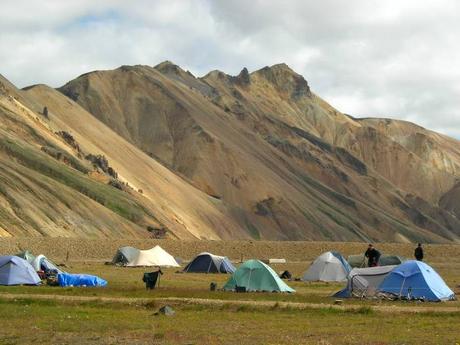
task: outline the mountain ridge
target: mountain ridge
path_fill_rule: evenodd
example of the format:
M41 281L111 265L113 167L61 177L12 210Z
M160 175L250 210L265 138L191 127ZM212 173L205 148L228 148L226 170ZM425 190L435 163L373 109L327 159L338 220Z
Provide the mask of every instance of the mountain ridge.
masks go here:
M67 83L56 91L44 85L36 85L13 92L28 102L35 113L55 132L64 131L71 134L85 151L104 155L119 174L118 180L129 185L136 198L141 198L156 220L155 228L164 228L168 236L179 238L197 238L224 239L241 238L291 240L427 241L432 242L458 241L460 234L455 204L460 162L458 141L405 122L382 119L356 119L338 111L314 93L305 79L283 63L250 72L245 68L235 77L216 70L198 78L168 60L153 67L142 65L120 67L114 70L88 72ZM39 114L45 105L50 111L48 119ZM150 175L162 176L172 183L161 183Z

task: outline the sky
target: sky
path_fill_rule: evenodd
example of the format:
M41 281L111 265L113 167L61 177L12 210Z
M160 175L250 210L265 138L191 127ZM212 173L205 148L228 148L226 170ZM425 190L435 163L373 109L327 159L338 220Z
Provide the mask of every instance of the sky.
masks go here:
M236 76L244 66L252 71L281 62L286 63L308 81L312 90L342 112L358 117L386 117L407 120L460 139L460 47L458 36L460 32L460 0L352 0L289 0L281 1L259 0L167 0L111 0L85 0L73 1L51 0L30 1L26 0L3 0L0 15L0 73L19 87L40 83L57 87L83 73L99 69L110 69L125 65L143 64L152 66L168 59L200 77L215 68Z

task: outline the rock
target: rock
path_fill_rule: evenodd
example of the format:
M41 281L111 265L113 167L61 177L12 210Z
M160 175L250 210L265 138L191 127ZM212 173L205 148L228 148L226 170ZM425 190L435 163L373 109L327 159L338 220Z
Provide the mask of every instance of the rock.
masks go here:
M241 85L249 85L250 83L250 76L248 71L246 67L244 67L237 77L235 79L236 83L240 84Z
M175 314L175 312L172 307L171 307L167 305L162 307L153 315L157 315L174 316Z

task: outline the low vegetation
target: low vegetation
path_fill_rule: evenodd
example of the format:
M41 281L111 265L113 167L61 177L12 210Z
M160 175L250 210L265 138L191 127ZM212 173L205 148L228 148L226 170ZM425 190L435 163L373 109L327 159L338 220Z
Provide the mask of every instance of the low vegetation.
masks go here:
M85 167L79 163L74 159L71 165L76 167L78 171L60 163L48 156L51 153L46 154L35 149L26 144L4 138L0 138L0 151L4 152L23 165L55 180L85 195L101 204L123 217L135 223L141 223L144 216L149 212L127 194L111 186L92 180L86 175L81 173L88 171Z
M63 288L46 286L34 287L21 286L0 288L0 344L46 343L123 344L362 344L454 344L459 341L460 301L437 303L367 300L344 300L341 305L336 305L332 293L339 290L343 284L318 282L308 283L297 281L287 283L298 291L294 294L258 293L239 294L221 291L209 292L210 283L215 282L221 288L229 276L213 274L185 274L173 269L165 269L158 289L146 291L141 278L147 268L124 268L104 264L102 260L88 259L84 261L75 258L67 263L65 270L99 275L110 282L106 288ZM451 288L460 293L457 287L460 282L460 261L456 259L446 260L444 246L430 246L427 251L429 262L443 277ZM296 278L308 267L309 260L273 265L275 271L290 270ZM211 242L205 242L211 251L219 246L224 251L230 251L236 242ZM324 249L325 243L305 243L305 248L311 248L308 258ZM259 247L269 246L275 243L254 241L248 255L264 252ZM170 305L176 312L174 316L155 315L156 310L165 305ZM283 242L272 246L273 256L282 256ZM404 246L387 244L380 247L398 250L404 255ZM359 244L334 244L355 252ZM162 241L165 247L173 246L174 241ZM453 246L453 253L460 248ZM284 247L291 248L289 241Z

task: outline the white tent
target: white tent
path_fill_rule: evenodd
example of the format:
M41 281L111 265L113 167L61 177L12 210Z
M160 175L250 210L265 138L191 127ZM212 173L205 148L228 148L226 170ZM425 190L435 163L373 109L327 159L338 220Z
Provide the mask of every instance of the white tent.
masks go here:
M159 246L158 245L153 248L148 250L140 250L137 256L131 261L125 265L131 267L138 266L152 266L175 267L180 267L176 261L173 256L172 256Z
M302 278L303 281L342 281L346 280L349 273L351 269L346 261L339 253L335 252L326 252L317 257L310 267L304 274Z
M59 272L57 273L62 273L62 271L52 262L45 256L41 254L37 256L36 256L32 262L31 263L32 267L37 271L42 271L40 270L46 271L53 270Z

